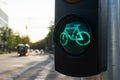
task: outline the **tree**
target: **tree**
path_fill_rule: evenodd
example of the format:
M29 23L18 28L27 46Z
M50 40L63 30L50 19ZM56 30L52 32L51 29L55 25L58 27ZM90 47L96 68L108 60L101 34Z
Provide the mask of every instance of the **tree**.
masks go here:
M16 37L13 31L11 30L13 29L9 29L8 31L8 35L9 34L7 39L8 47L10 48L14 48L15 47L17 43L16 42Z
M20 43L26 44L30 44L30 38L27 36L22 36L21 39L22 42Z

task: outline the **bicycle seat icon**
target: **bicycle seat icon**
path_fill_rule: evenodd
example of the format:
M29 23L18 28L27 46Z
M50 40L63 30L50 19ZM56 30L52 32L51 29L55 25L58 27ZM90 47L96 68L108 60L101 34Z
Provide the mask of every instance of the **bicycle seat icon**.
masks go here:
M81 46L85 46L89 44L90 42L90 35L87 31L83 31L78 28L82 25L78 24L76 24L72 25L72 28L70 24L66 24L64 31L60 34L60 42L62 46L66 46L67 45L69 40L74 41L78 44L77 45Z

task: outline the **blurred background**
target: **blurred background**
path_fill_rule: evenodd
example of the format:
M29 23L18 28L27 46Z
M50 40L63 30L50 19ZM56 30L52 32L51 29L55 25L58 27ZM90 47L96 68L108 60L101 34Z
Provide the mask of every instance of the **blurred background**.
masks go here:
M2 53L8 51L10 52L15 50L15 48L17 45L18 44L29 44L31 49L37 49L52 50L54 46L52 37L54 26L54 10L55 6L54 4L54 0L0 0L0 53Z

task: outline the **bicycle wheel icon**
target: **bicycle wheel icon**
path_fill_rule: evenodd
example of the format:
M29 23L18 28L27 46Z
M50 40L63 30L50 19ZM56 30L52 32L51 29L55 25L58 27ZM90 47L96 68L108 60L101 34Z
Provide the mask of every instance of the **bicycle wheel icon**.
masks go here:
M62 46L66 46L68 42L68 37L66 33L64 32L63 31L60 35L60 42Z
M75 40L77 44L81 46L85 46L89 44L90 42L90 37L89 33L82 31L81 32L76 34L76 39ZM82 39L80 38L81 36L79 35L82 35Z

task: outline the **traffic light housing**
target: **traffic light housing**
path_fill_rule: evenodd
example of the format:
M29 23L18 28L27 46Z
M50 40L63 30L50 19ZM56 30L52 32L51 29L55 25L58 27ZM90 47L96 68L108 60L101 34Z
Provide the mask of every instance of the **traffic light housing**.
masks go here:
M99 0L91 0L93 1L87 0L55 0L55 28L54 33L55 51L55 70L66 75L72 76L81 77L89 76L98 74L101 72L106 71L107 67L107 32L106 26L101 26L100 21L101 23L100 12L99 14L100 9ZM103 33L102 30L106 32L106 34Z

